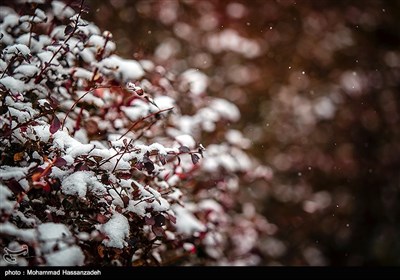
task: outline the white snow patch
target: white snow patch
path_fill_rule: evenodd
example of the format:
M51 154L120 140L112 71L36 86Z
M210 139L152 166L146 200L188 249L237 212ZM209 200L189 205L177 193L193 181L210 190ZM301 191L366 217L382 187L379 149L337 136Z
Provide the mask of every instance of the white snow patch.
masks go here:
M84 264L85 257L80 247L76 245L74 245L67 248L51 253L45 255L46 263L46 265L51 266L83 266Z
M25 90L26 86L24 82L16 79L10 76L8 76L1 79L0 80L0 84L2 84L13 93L23 92Z
M93 171L78 171L65 178L62 182L61 188L63 193L69 195L76 195L82 198L86 196L87 191L91 191L97 194L104 194L106 191L106 187L98 181Z
M129 60L123 59L116 55L111 55L111 56L102 60L98 65L102 72L107 75L113 75L117 78L122 80L122 82L127 82L131 80L135 80L141 78L144 74L144 70L138 62L134 60Z
M176 222L175 226L176 226L178 232L189 235L193 234L195 232L201 232L206 230L206 228L190 211L183 207L179 205L173 205L172 208L176 216Z
M118 213L114 213L111 219L106 223L100 226L100 230L108 237L102 242L105 246L118 248L122 249L128 243L124 240L129 237L129 223L126 217Z
M188 148L193 149L195 148L196 143L192 136L187 134L181 134L183 135L176 136L175 139L179 144L183 146L187 146Z
M240 118L240 112L236 105L224 99L216 98L211 102L210 107L212 109L219 113L220 116L231 121L238 121Z
M0 212L7 214L10 214L13 210L16 202L9 200L11 199L8 199L12 197L12 193L8 188L1 184L0 185Z
M187 70L181 74L181 76L184 82L187 82L190 86L190 91L196 95L197 95L201 94L205 92L207 88L209 83L208 78L205 74L198 70L194 69L189 69Z
M38 226L37 230L39 242L42 243L40 248L43 253L49 253L53 252L55 246L57 245L58 249L61 250L67 248L73 239L73 237L66 225L49 222L50 223L45 223Z

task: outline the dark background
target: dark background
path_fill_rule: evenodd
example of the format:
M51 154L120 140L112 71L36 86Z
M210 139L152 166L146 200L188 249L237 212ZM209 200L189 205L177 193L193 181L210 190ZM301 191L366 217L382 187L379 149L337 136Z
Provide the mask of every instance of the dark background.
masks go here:
M189 1L131 1L121 0L99 1L86 1L90 11L86 18L94 22L103 30L110 30L114 36L118 54L127 58L150 59L178 74L188 68L198 68L210 77L209 94L225 98L238 105L243 116L236 128L253 141L249 152L274 170L274 180L269 184L255 183L248 186L248 199L272 223L276 224L278 229L275 235L261 240L259 249L264 257L262 265L400 265L400 213L399 209L400 167L399 83L400 79L400 1L268 1L213 1L209 0ZM208 38L227 30L236 32L245 42L253 42L259 47L259 55L250 56L252 49L243 52L243 47L227 47L219 53L212 50ZM159 48L161 43L170 51L169 56Z

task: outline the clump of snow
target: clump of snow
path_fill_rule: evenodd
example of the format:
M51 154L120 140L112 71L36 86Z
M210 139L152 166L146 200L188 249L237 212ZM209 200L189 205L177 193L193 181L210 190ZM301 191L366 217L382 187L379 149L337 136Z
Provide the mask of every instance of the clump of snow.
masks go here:
M239 120L240 118L240 112L236 105L224 99L216 98L215 99L211 101L210 108L211 108L217 112L220 116L234 122Z
M100 226L99 227L100 231L104 233L108 237L102 241L105 246L119 248L121 249L128 244L125 240L129 237L130 228L129 223L126 217L118 213L114 213L114 214L108 222Z
M250 147L251 143L251 141L243 136L243 134L238 130L231 129L226 132L225 136L228 142L241 148L245 149Z
M51 2L54 13L55 16L60 19L68 18L72 17L75 13L75 11L70 7L60 1L54 1L52 2Z
M47 254L45 256L46 261L46 265L51 266L83 266L84 264L85 257L80 247L76 245L74 245L67 248Z
M183 134L175 137L175 139L180 145L181 146L186 146L191 149L195 148L196 143L192 136L187 134Z
M254 58L258 56L262 53L260 45L257 41L245 38L239 35L238 32L232 29L226 29L218 33L211 34L208 38L207 42L207 46L212 52L219 53L223 51L230 51L238 53L248 58Z
M15 204L16 203L9 199L12 197L12 192L6 187L0 183L0 211L1 213L10 214L13 210Z
M76 195L82 198L86 196L87 192L90 191L97 194L102 194L106 193L106 189L104 185L99 182L98 181L95 176L95 173L91 171L78 171L73 173L67 177L62 181L62 186L61 188L63 193L69 195Z
M116 55L112 55L104 59L96 65L101 69L100 71L106 75L111 75L125 83L131 80L135 80L140 78L144 75L144 71L141 65L137 61L133 60L129 60L123 59Z
M181 74L181 78L182 78L184 82L188 83L190 87L190 91L194 94L197 95L205 93L206 90L208 86L208 78L205 74L200 71L196 69L188 69Z
M4 180L8 180L12 179L19 180L25 177L28 173L30 168L34 166L36 164L32 163L29 166L25 167L17 167L5 166L5 165L0 167L0 178Z
M52 266L76 266L84 264L84 256L81 248L75 245L70 245L74 243L74 238L68 228L64 224L48 223L40 224L37 229L38 239L41 245L40 249L45 256L47 263L45 264Z
M25 56L29 54L30 54L30 50L26 45L20 44L14 44L16 45L9 46L4 49L4 53L7 54L16 54L20 53Z
M174 205L172 208L176 216L176 222L175 226L176 226L178 232L188 235L190 235L194 233L195 232L202 232L206 230L206 227L187 209L179 205Z
M11 91L13 93L23 92L25 90L25 86L24 82L16 79L10 76L5 77L0 79L0 84L1 84Z
M316 115L322 119L331 119L333 118L335 114L336 108L334 104L330 98L326 97L320 97L316 102L314 106L314 111Z
M56 245L61 250L67 247L71 240L72 236L68 228L64 224L50 223L46 223L39 225L37 229L38 233L38 240L42 243L41 250L45 253L49 253L53 251Z

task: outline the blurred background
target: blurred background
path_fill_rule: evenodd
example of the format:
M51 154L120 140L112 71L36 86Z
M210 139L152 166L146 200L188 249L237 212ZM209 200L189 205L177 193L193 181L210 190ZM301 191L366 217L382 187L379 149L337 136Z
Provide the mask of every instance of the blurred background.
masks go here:
M210 83L207 93L233 101L241 109L242 117L236 126L253 144L249 152L274 170L274 179L269 185L259 182L247 186L247 199L279 230L273 235L260 240L260 253L263 257L262 265L400 265L400 113L399 109L400 79L400 2L371 0L350 1L234 0L188 0L140 1L114 0L104 1L86 0L90 12L85 18L93 21L103 30L111 31L117 44L117 53L127 58L150 59L176 73L180 73L189 68L196 68L208 75Z

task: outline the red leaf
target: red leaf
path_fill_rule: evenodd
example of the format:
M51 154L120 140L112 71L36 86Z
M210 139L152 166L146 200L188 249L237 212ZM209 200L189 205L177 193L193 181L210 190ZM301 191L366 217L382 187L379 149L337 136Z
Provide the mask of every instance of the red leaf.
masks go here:
M155 223L155 221L153 217L150 217L150 218L146 216L144 220L145 220L146 225L154 225Z
M61 122L60 121L56 115L55 114L52 122L50 126L50 133L53 134L58 131L61 126Z
M55 162L53 164L54 166L59 167L67 165L67 161L64 159L60 157L61 158L57 158Z

